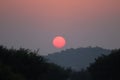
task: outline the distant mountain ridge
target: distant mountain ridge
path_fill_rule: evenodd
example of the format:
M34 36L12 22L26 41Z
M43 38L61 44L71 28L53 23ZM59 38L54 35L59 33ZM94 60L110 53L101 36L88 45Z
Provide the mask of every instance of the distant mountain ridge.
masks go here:
M50 54L44 57L47 58L49 62L52 62L66 68L69 68L70 67L75 70L81 70L83 68L87 68L85 67L89 66L90 63L93 63L95 58L98 58L96 57L103 55L101 54L107 55L112 51L108 49L104 49L100 47L85 47L87 48L82 48L72 49L74 48L67 49L63 51L54 53L52 54Z

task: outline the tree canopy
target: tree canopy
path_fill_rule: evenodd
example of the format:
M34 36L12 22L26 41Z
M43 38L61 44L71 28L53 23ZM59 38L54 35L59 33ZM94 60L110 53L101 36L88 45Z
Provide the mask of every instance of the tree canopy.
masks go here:
M103 55L99 57L96 59L94 60L96 60L94 64L93 62L90 66L89 68L88 66L88 70L91 74L93 78L93 80L120 80L119 73L120 75L120 49L116 50L113 50L110 55Z
M19 80L16 78L19 78L21 80L66 80L68 76L68 71L63 68L57 65L52 63L48 63L44 58L36 53L31 51L27 49L20 48L19 50L13 49L7 49L6 47L0 46L0 75L1 73L0 78L0 80Z
M95 62L90 64L90 65L86 70L82 69L81 71L74 71L70 68L66 68L68 69L59 66L53 63L51 63L48 61L43 57L37 54L37 51L32 51L28 49L21 48L17 50L18 49L12 49L14 48L9 49L3 46L0 46L0 80L119 80L120 78L119 76L120 72L120 49L114 50L108 55L102 55L95 59Z

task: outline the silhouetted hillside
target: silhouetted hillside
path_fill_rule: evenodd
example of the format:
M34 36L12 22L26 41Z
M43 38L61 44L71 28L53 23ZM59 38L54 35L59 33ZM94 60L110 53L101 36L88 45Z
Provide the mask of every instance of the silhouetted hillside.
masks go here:
M97 58L97 57L102 55L103 54L108 55L110 52L110 50L101 48L99 47L88 47L86 48L81 48L73 49L73 48L65 50L65 51L58 52L51 54L50 54L47 56L45 56L48 60L49 61L57 64L61 66L66 68L71 67L72 69L79 70L83 68L85 68L91 63L93 63L95 58Z

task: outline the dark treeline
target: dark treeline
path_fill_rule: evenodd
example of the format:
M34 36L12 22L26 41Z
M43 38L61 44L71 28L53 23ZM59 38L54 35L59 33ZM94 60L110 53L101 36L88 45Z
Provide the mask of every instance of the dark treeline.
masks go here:
M90 64L90 66L85 70L82 69L81 71L74 71L71 69L70 68L66 69L57 65L53 63L50 63L45 59L41 56L37 54L37 51L33 51L33 52L27 49L21 48L17 50L12 48L13 49L7 49L6 47L2 46L0 46L0 80L120 80L119 74L120 72L120 50L114 50L108 55L103 55L97 58L94 63Z
M120 49L115 49L117 50L114 50L110 53L112 54L107 55L109 56L103 55L101 56L96 59L95 58L95 63L93 63L89 66L91 67L88 67L88 71L90 72L93 79L94 80L120 80Z
M70 70L66 70L63 68L52 63L47 63L45 59L42 57L36 54L38 53L34 52L29 51L31 50L21 48L21 49L18 50L14 49L8 49L2 46L0 46L0 80L65 80L69 77L68 76Z

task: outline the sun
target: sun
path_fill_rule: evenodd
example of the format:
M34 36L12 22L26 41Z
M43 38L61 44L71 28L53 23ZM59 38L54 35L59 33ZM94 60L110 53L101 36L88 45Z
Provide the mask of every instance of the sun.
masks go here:
M53 46L57 48L62 48L66 45L66 41L64 37L60 36L56 36L53 40Z

